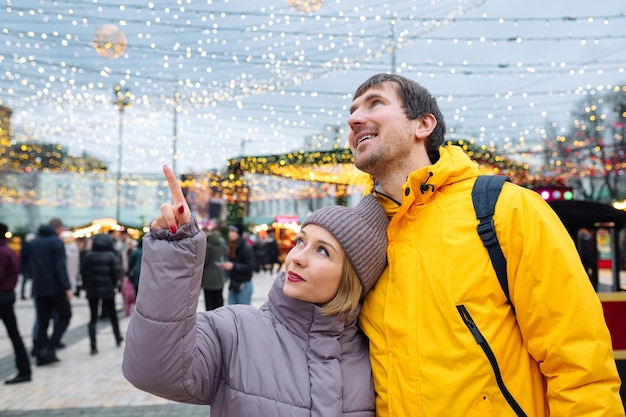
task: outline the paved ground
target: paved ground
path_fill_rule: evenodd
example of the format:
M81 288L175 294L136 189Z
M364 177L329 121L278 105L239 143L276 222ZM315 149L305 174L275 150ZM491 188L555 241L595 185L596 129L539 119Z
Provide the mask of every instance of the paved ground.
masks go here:
M68 330L63 339L66 347L58 351L59 363L42 367L32 366L33 380L28 383L6 385L2 382L16 374L12 347L4 326L0 326L0 415L4 417L44 416L49 417L64 416L114 417L209 416L209 407L174 403L137 390L124 379L121 373L123 347L117 348L108 320L99 322L98 339L99 355L91 356L86 324L89 320L89 308L84 296L72 300L73 316ZM16 312L22 337L29 351L32 346L32 330L34 315L33 301L29 299L17 301ZM269 273L257 273L253 278L254 288L253 305L259 306L264 302L274 276ZM120 312L120 327L124 335L129 320ZM122 302L120 297L117 301L118 309L122 310ZM200 310L204 308L204 302L201 298L199 305Z

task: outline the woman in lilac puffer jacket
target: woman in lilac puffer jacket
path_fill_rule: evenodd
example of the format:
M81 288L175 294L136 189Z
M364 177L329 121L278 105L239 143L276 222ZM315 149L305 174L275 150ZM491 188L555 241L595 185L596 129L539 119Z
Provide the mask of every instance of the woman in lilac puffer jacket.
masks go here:
M285 259L285 271L279 274L269 292L268 300L260 309L247 305L229 305L207 312L197 312L206 241L191 215L175 176L167 166L163 168L173 196L173 205L162 205L160 216L151 224L151 231L144 237L140 287L135 313L131 317L127 333L122 373L137 388L174 401L211 405L212 416L374 417L374 393L366 340L356 326L362 297L374 284L386 265L386 215L373 196L367 196L354 208L331 206L316 211L304 221L294 247Z

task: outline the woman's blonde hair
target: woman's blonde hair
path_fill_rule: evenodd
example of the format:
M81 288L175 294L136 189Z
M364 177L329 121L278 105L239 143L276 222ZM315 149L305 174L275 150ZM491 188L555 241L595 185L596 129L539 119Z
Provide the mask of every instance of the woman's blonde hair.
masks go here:
M346 255L343 262L342 275L337 293L333 299L332 299L321 308L324 315L331 315L344 313L348 313L348 320L355 313L358 307L362 294L363 287L355 269Z

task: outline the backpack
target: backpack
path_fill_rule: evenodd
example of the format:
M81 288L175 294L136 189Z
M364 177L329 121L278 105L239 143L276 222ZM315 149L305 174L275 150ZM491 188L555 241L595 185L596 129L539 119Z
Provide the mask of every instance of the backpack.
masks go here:
M511 178L501 175L480 175L477 178L472 190L472 199L477 218L480 222L477 226L477 231L482 240L484 245L487 250L501 287L514 313L516 313L510 298L508 285L506 265L506 260L497 239L493 221L493 216L497 200L504 182L511 182Z

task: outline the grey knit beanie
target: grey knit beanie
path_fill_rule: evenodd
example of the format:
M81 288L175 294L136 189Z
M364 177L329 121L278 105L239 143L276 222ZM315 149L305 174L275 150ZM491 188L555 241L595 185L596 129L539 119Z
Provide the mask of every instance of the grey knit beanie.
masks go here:
M302 224L301 229L310 224L319 225L331 233L339 242L356 271L363 287L362 295L366 294L373 286L383 271L387 263L386 253L387 245L387 233L388 217L374 195L366 195L354 209L336 205L322 208L307 216Z

